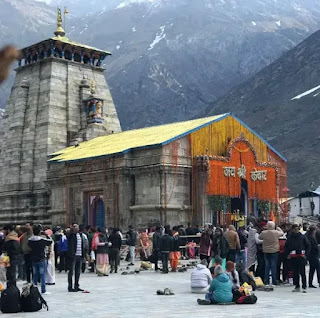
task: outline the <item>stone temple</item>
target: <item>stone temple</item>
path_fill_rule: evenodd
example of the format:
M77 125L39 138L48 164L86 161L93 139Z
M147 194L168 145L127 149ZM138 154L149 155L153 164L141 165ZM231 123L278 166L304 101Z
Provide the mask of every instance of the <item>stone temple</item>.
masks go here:
M1 130L0 179L0 224L11 222L17 223L32 219L36 221L47 222L50 218L50 190L46 187L47 175L47 159L50 154L58 150L80 141L87 140L99 135L120 132L121 128L108 86L105 80L101 61L111 53L70 41L66 36L62 26L61 14L59 11L58 20L58 28L54 33L54 37L33 45L22 50L23 56L16 71L16 76L3 119ZM88 108L82 107L85 101L91 98L91 83L97 95L103 102L103 114L100 110L99 118L94 118L87 120L86 112Z
M23 57L19 65L1 129L1 150L0 225L11 222L18 224L28 220L51 225L68 225L74 222L96 226L117 226L125 229L130 223L140 229L159 224L184 224L188 222L201 225L205 223L232 224L238 225L246 221L248 217L272 213L278 220L287 218L286 211L279 203L286 195L287 184L286 159L255 132L232 114L223 114L211 117L122 132L113 101L103 73L102 62L110 53L71 41L65 36L59 10L57 30L54 37L23 49Z

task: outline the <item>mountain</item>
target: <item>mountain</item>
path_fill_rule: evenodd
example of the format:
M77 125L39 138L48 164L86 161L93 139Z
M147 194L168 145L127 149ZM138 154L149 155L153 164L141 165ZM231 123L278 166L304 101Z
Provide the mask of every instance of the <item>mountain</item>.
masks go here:
M209 103L224 95L231 88L244 81L300 42L319 28L320 14L320 3L316 0L288 0L284 1L266 0L262 1L250 0L110 0L45 0L36 2L32 0L0 0L0 5L3 3L16 9L6 8L0 12L11 19L10 24L16 32L9 38L22 47L27 41L30 45L35 38L39 40L51 36L54 25L49 28L43 22L54 24L53 17L57 4L66 5L69 11L66 21L67 34L71 39L112 51L113 56L106 59L107 79L111 88L122 126L125 129L187 119L195 116L206 109ZM6 29L0 29L0 44L8 38ZM22 13L28 17L27 22L21 18ZM9 81L4 91L8 92Z
M312 181L316 186L320 184L319 166L320 150L320 67L319 63L320 57L319 47L320 43L320 30L285 54L247 81L234 88L230 92L210 106L205 114L209 115L226 111L231 111L244 120L247 124L258 132L287 158L289 175L288 176L291 195L295 195L303 190L309 189Z
M37 0L0 0L0 46L10 41L20 47L31 44L51 36L55 26L57 4L66 5L69 11L66 20L67 35L70 39L111 51L114 55L105 59L106 77L110 86L123 129L140 127L188 119L208 112L207 109L210 104L213 112L236 110L239 115L265 136L281 151L289 158L289 171L303 179L301 185L306 186L314 166L314 156L312 152L299 169L296 147L298 143L305 150L309 145L305 145L297 131L307 131L315 119L308 111L297 119L296 109L290 107L314 96L309 96L291 101L285 111L285 104L281 107L283 114L278 118L278 104L281 93L288 93L284 100L289 101L293 97L320 84L309 80L317 70L309 69L310 73L303 78L293 73L292 87L287 86L287 92L279 90L279 100L273 100L274 90L269 93L269 88L278 83L265 83L266 92L255 97L251 103L245 104L249 100L250 90L243 98L227 91L240 84L247 85L247 80L319 29L320 19L320 0L262 0L107 0ZM12 82L12 78L0 87L0 108L4 106ZM295 139L289 140L279 137L280 132L289 138L291 129ZM292 127L290 122L298 122L303 128ZM226 104L223 100L213 103L226 94ZM310 135L310 143L314 142L314 135ZM259 80L252 88L260 87ZM315 133L316 129L309 131Z
M113 95L123 129L126 129L182 120L194 117L207 108L208 104L227 93L229 89L246 80L318 29L320 18L320 2L313 0L262 1L250 0L201 0L197 1L185 0L122 1L113 1L111 6L93 14L68 22L70 37L111 51L114 55L106 60L107 76ZM70 0L69 10L72 14L72 2L81 0Z
M56 20L56 11L43 3L30 0L0 0L0 46L7 44L14 44L19 47L23 47L29 44L51 36L52 32L52 27ZM0 86L0 107L5 107L6 101L13 83L14 73L12 70L9 80Z

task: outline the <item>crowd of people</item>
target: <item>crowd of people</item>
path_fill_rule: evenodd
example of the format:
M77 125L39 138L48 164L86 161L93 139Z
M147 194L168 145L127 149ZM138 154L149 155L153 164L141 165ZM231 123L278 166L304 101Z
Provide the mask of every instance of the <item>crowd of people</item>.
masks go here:
M250 225L246 228L242 227L236 230L232 224L226 229L207 227L201 235L200 242L200 256L201 262L191 274L191 291L195 293L205 293L207 298L198 300L198 304L205 304L234 301L234 297L238 295L239 288L245 283L252 286L253 291L256 287L254 277L260 277L266 286L272 286L284 284L294 286L293 292L301 292L306 293L308 288L317 288L313 283L314 273L317 272L317 280L320 287L320 279L319 275L320 269L319 258L320 228L313 225L302 224L303 226L296 224L284 224L280 227L276 227L275 222L263 220ZM308 284L307 285L306 268L307 263L310 264ZM217 268L217 264L222 266Z
M142 261L148 261L154 264L154 270L166 274L177 271L180 260L199 256L201 261L193 271L191 281L191 291L197 293L212 293L210 287L215 277L221 277L214 285L219 286L226 280L230 281L232 289L237 289L245 282L255 287L253 277L260 277L266 285L293 284L295 292L300 290L300 277L302 285L302 291L306 292L307 287L315 288L313 281L315 271L320 285L320 270L318 244L320 243L320 230L312 225L307 229L305 224L301 229L298 224L277 226L271 221L261 221L236 229L234 225L222 228L209 225L200 231L198 226L193 227L189 224L186 230L183 225L175 226L159 226L138 232L130 225L125 235L118 228L109 229L79 226L75 224L65 229L58 227L50 229L37 224L27 223L23 226L4 226L0 233L0 253L8 257L7 263L2 256L2 262L6 267L7 286L16 285L17 279L36 284L40 283L42 293L49 293L46 286L55 284L55 272L68 272L68 292L84 291L79 284L80 274L87 270L101 276L117 273L122 256L128 262L127 266L134 266L137 253ZM310 266L308 285L305 268L308 261ZM208 296L208 300L212 301L212 297Z
M162 227L158 226L147 230L143 230L139 233L130 225L125 235L117 228L109 228L109 229L79 226L75 224L65 229L57 227L51 229L37 224L27 223L23 226L4 226L0 231L0 252L2 265L6 268L6 274L7 286L16 286L16 280L23 280L36 285L40 283L42 294L51 294L47 290L47 285L55 285L55 271L68 273L68 292L84 291L79 284L80 274L87 270L95 273L99 276L106 276L110 274L117 273L120 262L120 252L122 247L125 260L129 262L127 266L134 266L136 254L140 254L140 260L154 262L155 270L159 270L159 262L162 262L162 273L169 273L169 263L172 271L176 271L180 259L186 257L186 249L181 249L181 245L192 245L189 251L192 257L195 257L195 241L199 243L200 236L193 238L189 242L185 236L188 232L193 236L200 232L198 227L193 228L189 227L185 230L182 225L171 228L170 226Z

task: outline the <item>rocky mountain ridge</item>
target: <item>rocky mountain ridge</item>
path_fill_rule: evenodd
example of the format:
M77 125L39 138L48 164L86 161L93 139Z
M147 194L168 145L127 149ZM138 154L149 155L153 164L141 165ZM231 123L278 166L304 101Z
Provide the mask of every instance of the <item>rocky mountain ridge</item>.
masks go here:
M247 81L234 88L226 95L208 107L207 111L203 115L209 115L226 111L231 111L242 119L251 127L258 132L288 159L288 176L291 194L295 195L300 191L308 189L313 181L317 187L320 183L319 168L320 146L320 134L319 130L320 120L320 68L319 64L320 56L319 50L320 40L320 30L312 35L296 47L284 54L278 59Z

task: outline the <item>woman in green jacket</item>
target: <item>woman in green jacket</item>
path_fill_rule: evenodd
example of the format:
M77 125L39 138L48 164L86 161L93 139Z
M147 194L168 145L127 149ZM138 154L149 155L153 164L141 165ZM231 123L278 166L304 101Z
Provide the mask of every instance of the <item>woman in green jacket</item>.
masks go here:
M227 303L232 302L233 297L232 290L232 283L228 275L224 273L222 266L218 265L215 269L214 273L215 275L214 279L212 281L209 289L209 293L205 295L205 300L199 299L198 300L198 304L202 305L206 305L220 303Z

